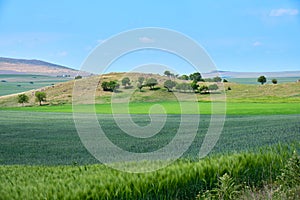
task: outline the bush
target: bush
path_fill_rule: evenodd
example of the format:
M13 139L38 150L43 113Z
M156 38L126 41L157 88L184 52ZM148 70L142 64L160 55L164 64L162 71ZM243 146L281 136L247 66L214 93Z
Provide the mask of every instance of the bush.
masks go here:
M24 103L28 103L29 99L29 97L25 94L22 94L18 95L18 103L22 103L24 106Z

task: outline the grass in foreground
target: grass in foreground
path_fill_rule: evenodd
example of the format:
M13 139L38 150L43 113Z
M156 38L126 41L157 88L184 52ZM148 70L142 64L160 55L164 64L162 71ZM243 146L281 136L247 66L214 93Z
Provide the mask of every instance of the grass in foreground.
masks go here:
M218 182L219 177L223 177L225 173L231 177L235 184L242 184L245 186L258 188L262 187L266 181L275 180L279 175L291 156L292 150L287 147L278 146L277 148L265 149L256 153L243 153L228 155L220 155L207 158L196 162L192 162L185 160L180 160L167 167L155 172L139 174L126 173L107 168L103 165L65 166L55 166L51 167L43 166L0 166L0 197L4 199L195 199L198 193L203 194L208 190L213 190L221 187Z

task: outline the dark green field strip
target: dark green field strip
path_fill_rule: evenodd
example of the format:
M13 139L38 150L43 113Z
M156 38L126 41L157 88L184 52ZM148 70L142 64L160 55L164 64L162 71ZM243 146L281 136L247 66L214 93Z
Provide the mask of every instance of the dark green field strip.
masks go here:
M300 103L234 103L230 102L225 104L216 102L215 105L226 106L226 114L231 115L257 115L292 114L300 114ZM148 114L150 109L154 105L161 105L165 110L169 114L209 114L213 114L211 109L212 103L208 102L199 102L199 111L195 110L192 106L189 109L189 105L192 102L181 102L187 109L182 110L178 102L168 101L170 102L158 102L130 103L129 106L129 112L132 114ZM11 108L1 107L0 111L10 110L21 111L46 112L63 112L68 113L73 112L72 105L62 105L58 106L46 106L24 107L17 107ZM76 106L78 112L91 112L91 109L95 108L96 112L100 114L112 114L112 108L111 104L98 104L94 105L80 105ZM118 104L114 104L114 113L126 113L123 108L127 106L127 104L120 103ZM154 113L160 114L164 112L159 110ZM214 114L222 114L223 112L216 111Z
M81 142L73 121L72 113L58 113L11 111L0 111L0 164L33 164L54 165L79 163L80 164L96 163L98 162L85 148ZM242 151L279 143L285 144L300 141L300 115L229 115L226 119L225 125L219 140L211 154L227 152ZM156 135L152 137L143 139L135 138L124 133L117 125L111 115L98 115L98 121L109 139L116 145L125 150L138 153L155 151L169 143L177 132L181 120L180 115L169 115L165 125L161 131ZM210 122L210 115L201 115L199 127L195 140L183 157L196 158ZM133 121L142 126L146 125L150 122L149 115L132 115ZM107 155L107 150L102 152Z
M71 80L70 78L57 77L49 76L37 75L7 74L0 74L0 96L1 96L18 93L27 91L29 90L38 89L46 86L50 86L57 83L64 82Z

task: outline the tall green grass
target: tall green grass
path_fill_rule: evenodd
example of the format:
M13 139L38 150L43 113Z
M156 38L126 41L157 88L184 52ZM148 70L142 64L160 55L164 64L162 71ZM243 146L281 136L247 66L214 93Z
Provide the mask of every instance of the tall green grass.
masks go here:
M292 151L288 146L278 146L276 147L262 150L256 153L252 152L227 155L221 155L209 157L199 161L180 160L167 167L155 172L139 174L126 173L107 168L103 165L71 166L56 166L52 167L42 166L0 166L0 198L3 199L122 199L194 199L198 194L216 187L218 183L218 178L225 174L229 174L237 184L244 183L257 187L262 185L264 181L274 179L280 172L280 170L291 155ZM144 162L145 167L150 163Z

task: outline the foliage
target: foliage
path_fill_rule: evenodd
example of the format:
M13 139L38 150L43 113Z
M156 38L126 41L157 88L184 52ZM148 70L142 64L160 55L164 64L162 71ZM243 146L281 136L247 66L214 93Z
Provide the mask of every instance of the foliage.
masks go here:
M176 86L176 82L171 80L166 80L164 83L164 87L167 88L167 89L169 92L173 90L172 89Z
M205 94L206 92L207 94L209 89L207 85L202 85L202 87L201 85L199 89L200 93L204 93Z
M183 80L189 80L189 76L187 75L182 75L178 77L178 79Z
M75 75L75 79L82 79L82 76L81 75L77 75L76 77Z
M28 103L29 99L29 97L25 94L22 94L18 95L18 103L23 103L21 104Z
M165 75L170 78L173 77L175 77L175 75L169 71L167 69L164 73L164 75Z
M221 82L222 80L223 79L218 76L217 76L213 78L213 81L216 82Z
M265 76L260 76L259 78L258 76L257 82L260 82L263 86L264 82L265 84L267 80Z
M138 87L139 91L142 91L142 88L145 86L143 84L139 83L137 83L137 89Z
M191 84L191 87L193 91L197 91L197 90L199 86L197 83L198 82L193 81Z
M46 101L46 93L45 92L41 92L39 91L35 93L36 99L39 103L39 105L42 105L42 102L45 101Z
M208 86L208 90L212 91L217 90L219 89L217 88L219 88L217 84L213 84Z
M109 91L113 92L114 91L118 88L119 88L119 83L118 85L117 81L112 81L106 82L108 81L103 81L101 85L101 87L102 87L104 91Z
M142 85L145 79L144 77L138 77L138 81L140 84L141 85Z
M150 90L154 89L154 86L158 84L158 83L157 79L153 78L149 78L148 80L147 78L145 85L150 88Z
M272 79L272 83L275 84L279 83L278 82L277 79Z
M178 83L175 88L179 91L187 92L188 90L188 92L192 91L191 84L189 83L182 82L184 83Z
M126 86L130 86L131 82L130 84L130 79L128 77L124 77L121 82L122 82L122 84L126 89Z
M194 72L196 73L193 73L189 75L189 79L193 81L198 82L203 80L202 77L202 75L198 72Z
M227 79L223 79L224 84L225 82L229 82L228 81Z
M283 169L281 171L281 175L277 177L277 183L279 186L278 192L281 197L283 192L284 196L285 194L285 199L300 199L300 157L295 150L292 156L287 162Z
M212 190L208 190L203 194L201 196L201 192L200 195L199 193L196 199L206 199L225 200L231 200L238 199L240 192L241 185L239 183L238 186L235 182L235 180L226 173L221 177L219 177L217 187L213 188Z

